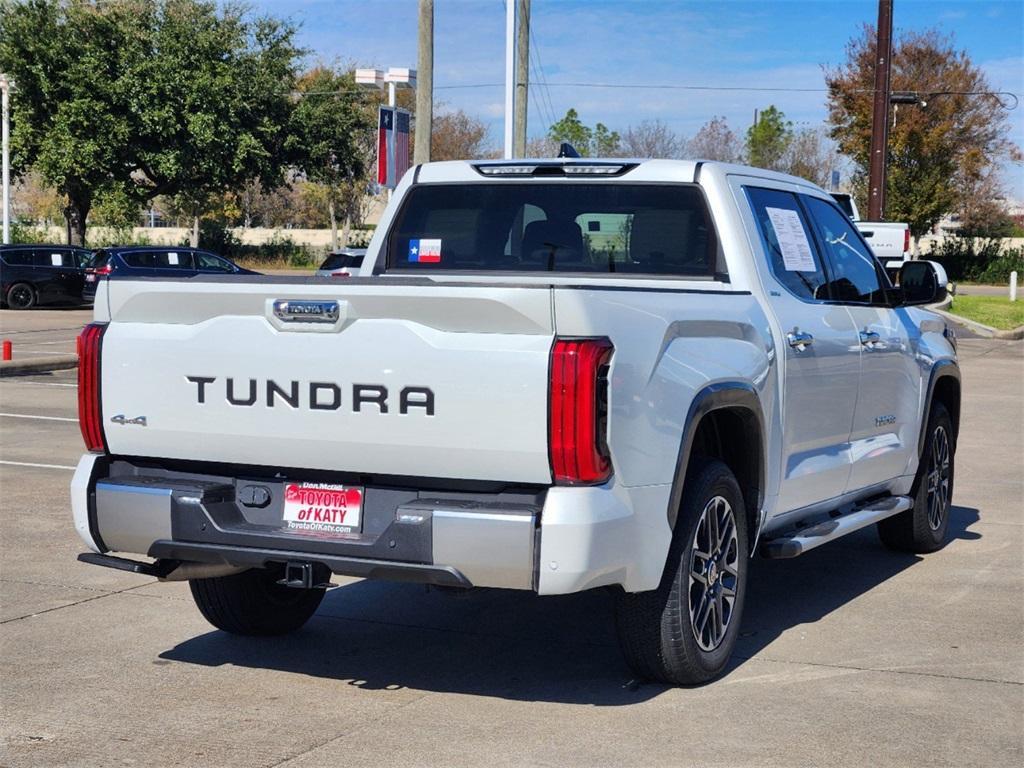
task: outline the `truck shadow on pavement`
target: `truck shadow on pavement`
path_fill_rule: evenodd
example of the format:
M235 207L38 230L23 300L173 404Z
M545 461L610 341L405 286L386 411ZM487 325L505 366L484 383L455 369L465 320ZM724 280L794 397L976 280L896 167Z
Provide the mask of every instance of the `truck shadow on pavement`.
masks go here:
M634 683L618 649L614 632L613 597L609 590L541 598L517 591L483 590L459 594L433 590L417 585L362 580L329 591L315 617L299 632L280 638L245 638L212 631L188 640L159 655L161 659L211 666L231 665L280 671L335 680L364 690L414 690L468 694L516 700L611 706L629 705L651 699L666 690L666 686ZM792 561L754 560L739 644L729 671L741 666L785 631L799 625L813 623L913 565L920 557L885 550L871 527ZM953 507L949 539L977 539L981 536L966 529L979 518L976 509Z

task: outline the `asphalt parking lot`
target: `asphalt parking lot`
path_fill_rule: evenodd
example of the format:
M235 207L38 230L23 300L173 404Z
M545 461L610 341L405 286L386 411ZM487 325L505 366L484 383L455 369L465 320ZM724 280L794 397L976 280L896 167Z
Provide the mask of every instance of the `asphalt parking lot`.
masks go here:
M80 564L74 558L83 550L71 523L67 483L81 450L74 370L0 380L0 766L100 765L161 766L480 765L595 766L1020 765L1024 756L1024 343L967 338L960 343L965 391L950 543L926 558L884 551L870 528L792 561L755 561L739 651L725 677L699 689L677 689L633 683L614 642L610 597L604 592L545 599L497 590L459 597L415 586L342 579L301 632L282 639L241 639L212 630L193 606L187 586ZM2 336L15 339L15 355L53 347L70 352L87 312L0 313Z

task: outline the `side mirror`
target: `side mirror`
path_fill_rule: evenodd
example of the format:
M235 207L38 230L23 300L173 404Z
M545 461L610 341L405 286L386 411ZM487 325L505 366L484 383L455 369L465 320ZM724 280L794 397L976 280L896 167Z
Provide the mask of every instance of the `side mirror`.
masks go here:
M944 268L938 262L918 260L905 262L900 269L898 275L898 285L900 290L901 304L907 306L930 304L940 302L946 298L948 279Z

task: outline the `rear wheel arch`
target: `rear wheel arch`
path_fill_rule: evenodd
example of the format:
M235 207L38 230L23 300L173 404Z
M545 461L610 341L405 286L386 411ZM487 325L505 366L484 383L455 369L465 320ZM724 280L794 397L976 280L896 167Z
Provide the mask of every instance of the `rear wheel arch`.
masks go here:
M941 402L945 407L951 419L953 432L952 437L954 449L957 441L960 422L961 400L961 379L958 365L953 360L941 360L935 364L930 374L928 386L928 393L921 419L918 449L918 457L922 456L925 448L925 435L934 403Z
M766 458L764 420L760 401L753 387L745 382L720 382L707 386L698 392L692 401L686 418L668 510L669 525L674 530L688 470L696 456L720 460L731 470L740 486L745 504L750 547L756 539L765 488Z

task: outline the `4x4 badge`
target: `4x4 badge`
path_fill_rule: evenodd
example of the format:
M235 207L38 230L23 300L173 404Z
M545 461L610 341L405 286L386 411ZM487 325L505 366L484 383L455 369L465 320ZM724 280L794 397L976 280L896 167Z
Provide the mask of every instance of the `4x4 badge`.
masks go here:
M147 416L139 416L132 418L126 418L122 413L111 417L110 422L121 425L130 425L147 426Z

